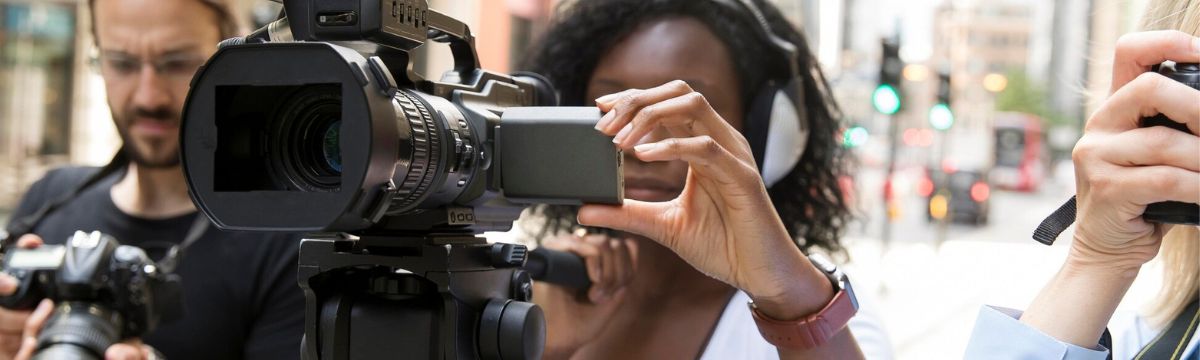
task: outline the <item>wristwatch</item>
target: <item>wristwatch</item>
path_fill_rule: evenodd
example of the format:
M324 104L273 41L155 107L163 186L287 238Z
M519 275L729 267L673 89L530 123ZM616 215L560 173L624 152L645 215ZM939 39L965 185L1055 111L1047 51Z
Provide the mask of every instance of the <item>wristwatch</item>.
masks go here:
M831 280L835 294L831 301L819 311L796 320L786 321L771 318L760 312L751 300L748 304L754 319L762 336L771 344L781 348L804 350L823 345L847 325L849 321L857 312L859 305L852 287L846 275L842 273L830 259L820 254L809 255L809 260Z

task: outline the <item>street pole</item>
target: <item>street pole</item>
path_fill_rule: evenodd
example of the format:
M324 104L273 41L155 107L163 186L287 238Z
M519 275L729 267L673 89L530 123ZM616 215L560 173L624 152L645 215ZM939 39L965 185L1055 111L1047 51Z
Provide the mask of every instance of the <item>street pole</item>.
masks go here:
M950 174L946 173L944 165L946 152L951 136L948 135L948 130L937 131L941 138L939 142L938 159L936 163L943 175L939 181L941 183L936 187L946 200L946 212L938 221L937 231L935 239L935 249L941 250L942 244L947 240L949 220L954 216L952 203L953 199L953 194L949 189L949 178Z
M886 254L889 249L892 233L893 213L895 205L895 192L893 179L898 148L898 135L900 126L895 121L895 115L884 115L888 128L888 135L889 147L888 156L886 162L884 197L884 220L881 235L881 253Z

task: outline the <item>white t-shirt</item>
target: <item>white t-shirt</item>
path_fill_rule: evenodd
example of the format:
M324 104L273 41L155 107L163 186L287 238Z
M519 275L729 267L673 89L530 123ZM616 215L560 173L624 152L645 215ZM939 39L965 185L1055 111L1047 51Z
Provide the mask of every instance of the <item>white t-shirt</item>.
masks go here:
M727 305L718 321L715 329L700 359L705 360L744 359L779 359L776 347L767 342L761 335L747 305L749 298L745 292L738 291ZM873 360L889 360L893 358L890 342L880 319L873 306L871 299L865 299L859 294L858 298L860 307L857 313L850 321L848 325L866 359Z

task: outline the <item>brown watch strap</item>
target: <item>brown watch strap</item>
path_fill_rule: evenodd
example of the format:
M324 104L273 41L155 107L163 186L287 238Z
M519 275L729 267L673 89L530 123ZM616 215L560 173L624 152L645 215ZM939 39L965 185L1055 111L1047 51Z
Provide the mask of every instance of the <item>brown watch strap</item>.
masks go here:
M818 312L794 321L784 321L771 318L761 313L750 303L751 312L761 334L768 342L778 347L794 349L807 349L823 345L843 328L844 328L857 311L850 294L843 289L838 291L830 302Z

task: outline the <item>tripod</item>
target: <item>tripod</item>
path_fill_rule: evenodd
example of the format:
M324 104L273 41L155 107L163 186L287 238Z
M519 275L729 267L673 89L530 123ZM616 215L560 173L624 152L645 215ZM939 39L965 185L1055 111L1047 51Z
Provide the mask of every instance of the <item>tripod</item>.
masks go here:
M364 236L354 240L339 235L304 239L300 248L298 280L306 298L306 316L302 358L306 360L329 359L537 359L541 357L545 339L545 319L540 307L532 303L532 272L540 278L550 274L548 281L585 289L590 285L581 260L576 256L540 250L530 253L523 245L490 243L469 233L384 236ZM528 256L532 262L527 272L524 268Z

